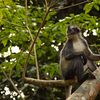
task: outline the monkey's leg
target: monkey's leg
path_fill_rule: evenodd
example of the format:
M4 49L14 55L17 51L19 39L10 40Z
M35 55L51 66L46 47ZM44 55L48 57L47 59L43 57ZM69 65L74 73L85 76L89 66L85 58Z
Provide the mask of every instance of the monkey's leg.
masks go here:
M94 72L88 67L84 72L83 76L86 77L88 78L86 79L95 79L95 77L92 72Z
M88 69L92 71L92 72L96 70L97 69L97 65L92 61L91 60L87 60L86 66L85 64L84 67L84 71L88 68L90 68Z
M72 85L68 86L65 87L65 93L67 99L71 94L72 92Z
M84 81L83 77L84 71L83 65L84 66L82 62L80 61L82 60L80 60L76 62L75 68L74 71L75 69L75 74L79 83Z
M93 79L94 77L93 78L94 75L88 71L89 70L84 71L84 66L82 61L80 60L78 61L77 62L75 66L75 73L77 77L78 81L80 84L84 82L85 80L90 78Z

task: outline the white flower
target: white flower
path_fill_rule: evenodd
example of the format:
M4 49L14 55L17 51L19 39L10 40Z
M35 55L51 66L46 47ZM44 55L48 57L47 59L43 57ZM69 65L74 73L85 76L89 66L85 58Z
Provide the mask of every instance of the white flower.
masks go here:
M11 47L12 54L13 53L19 53L20 51L19 47L17 46L13 46L15 47Z

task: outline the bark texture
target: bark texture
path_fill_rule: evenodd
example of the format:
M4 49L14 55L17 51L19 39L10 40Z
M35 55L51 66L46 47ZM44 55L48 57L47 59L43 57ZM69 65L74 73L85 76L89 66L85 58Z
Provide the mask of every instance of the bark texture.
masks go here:
M93 73L96 77L96 79L94 80L86 80L74 93L68 98L65 100L95 100L96 97L100 90L100 68L98 68L98 69L93 72Z

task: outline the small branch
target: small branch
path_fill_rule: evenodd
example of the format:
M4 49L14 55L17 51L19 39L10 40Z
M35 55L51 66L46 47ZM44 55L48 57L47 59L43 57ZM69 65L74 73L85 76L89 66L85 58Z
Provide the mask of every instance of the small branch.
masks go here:
M25 8L26 20L26 26L28 23L28 17L27 14L28 16L27 7L27 0L25 0Z
M47 0L45 0L45 5L47 8L48 4Z
M37 57L36 48L36 44L34 44L34 53L35 61L36 69L37 75L36 73L37 79L40 79L39 73L39 69ZM28 26L27 27L27 28L31 37L32 41L34 40L32 36L31 32ZM32 45L32 44L31 43L31 45Z
M39 68L37 57L36 48L36 43L34 46L34 53L35 59L36 69L37 75L37 79L40 79Z
M27 0L25 0L25 4L26 12L26 27L30 36L32 41L34 41L32 34L28 25L28 21L27 12ZM39 68L37 59L36 48L36 44L34 44L34 53L36 66L37 75L37 79L41 78L39 76ZM31 45L32 45L32 44L31 43Z
M44 16L43 20L41 24L35 37L34 38L34 39L31 46L28 54L24 65L23 74L23 80L25 77L26 69L30 55L33 49L35 43L40 32L42 28L45 24L45 21L50 9L48 6L46 9L46 12Z
M37 57L36 48L36 44L34 44L34 51L35 61L36 69L37 75L36 73L37 79L40 79L39 73L39 69ZM34 40L32 36L32 34L27 24L26 26L30 35L32 42ZM31 43L31 45L32 45L32 44Z
M9 82L10 82L14 89L20 96L22 100L25 100L22 96L20 92L14 84L14 83L10 77L9 78L5 72L3 72L4 75Z
M66 7L54 9L57 11L70 8L81 5L87 3L89 1L83 1L85 2L81 2L76 4L70 5Z

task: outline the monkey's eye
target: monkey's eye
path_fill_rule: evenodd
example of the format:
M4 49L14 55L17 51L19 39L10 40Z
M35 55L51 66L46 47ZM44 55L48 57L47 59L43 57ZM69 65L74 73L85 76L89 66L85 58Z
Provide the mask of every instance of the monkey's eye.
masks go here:
M73 28L73 29L75 33L79 33L81 31L77 28Z

